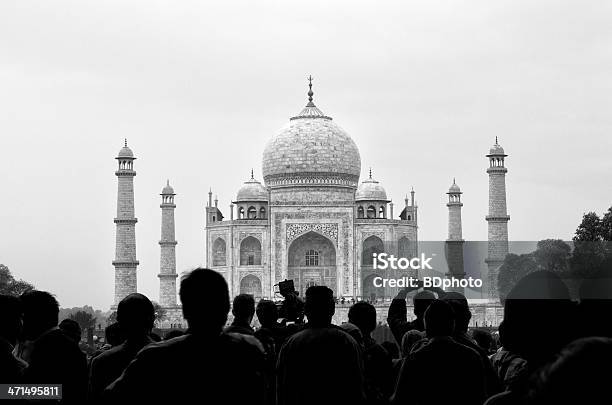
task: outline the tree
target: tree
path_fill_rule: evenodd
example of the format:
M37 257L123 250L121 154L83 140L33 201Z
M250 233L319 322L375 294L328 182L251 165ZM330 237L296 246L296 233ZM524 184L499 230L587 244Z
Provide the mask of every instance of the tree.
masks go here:
M92 314L84 311L78 311L70 315L69 318L77 322L83 331L88 329L95 327L96 319Z
M33 285L25 281L21 280L16 280L11 273L8 267L0 263L0 294L10 295L14 296L18 296L27 291L34 289Z
M538 270L538 266L534 258L534 253L517 255L510 253L506 257L499 270L497 283L500 297L503 302L508 294L517 283L521 279L531 272Z
M608 210L603 216L600 221L600 232L601 238L605 241L612 241L612 205Z
M166 317L166 309L156 302L153 302L154 309L155 313L155 319L154 319L156 323L163 321Z
M109 325L110 325L117 322L117 313L118 312L114 311L107 317L106 324Z
M582 221L576 230L575 235L573 238L574 241L598 241L602 240L602 226L601 221L598 215L594 212L590 212L583 215Z
M577 229L573 238L574 244L574 250L570 262L571 273L578 278L589 278L603 270L606 260L606 248L603 236L605 232L602 222L597 214L592 212L583 215L583 218ZM606 221L610 218L608 214Z
M535 261L542 270L547 270L559 273L563 273L570 267L568 262L571 254L571 247L561 239L546 239L538 242L536 251L533 252L533 256Z

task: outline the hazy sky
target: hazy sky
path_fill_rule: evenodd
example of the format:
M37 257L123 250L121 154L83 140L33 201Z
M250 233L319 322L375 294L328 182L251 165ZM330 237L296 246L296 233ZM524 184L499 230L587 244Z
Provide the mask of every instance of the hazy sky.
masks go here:
M603 212L612 202L612 77L612 1L331 1L268 2L256 1L6 1L0 2L0 260L16 275L56 294L62 306L92 305L105 310L112 304L116 197L115 157L126 137L135 154L138 276L139 290L157 300L159 280L160 192L168 177L176 190L177 272L204 264L204 208L208 187L212 187L224 212L252 168L261 181L261 156L265 143L306 104L306 76L314 75L315 103L351 135L361 151L363 178L370 166L400 211L404 196L413 185L420 208L420 240L445 240L447 232L446 192L455 176L464 193L464 239L486 240L487 193L486 154L496 135L510 156L506 160L510 239L570 238L585 211Z

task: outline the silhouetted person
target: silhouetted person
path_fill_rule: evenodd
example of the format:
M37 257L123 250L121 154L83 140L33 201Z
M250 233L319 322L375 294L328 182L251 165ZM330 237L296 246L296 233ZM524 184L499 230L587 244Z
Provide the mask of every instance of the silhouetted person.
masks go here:
M15 357L12 352L16 343L21 330L21 325L22 313L21 304L18 298L6 295L0 295L0 381L3 383L16 383L21 381L22 374L27 364L23 361Z
M397 404L411 404L415 405L432 404L446 405L451 404L481 404L485 400L484 371L483 365L479 355L476 351L453 340L455 314L449 304L440 300L431 303L424 315L424 319L427 337L427 343L410 353L409 357L403 362L392 403Z
M89 397L92 402L100 402L102 394L105 388L120 376L127 366L141 349L154 341L149 336L154 323L155 311L152 302L144 295L137 293L133 293L121 300L117 307L117 320L125 339L123 343L108 350L95 357L92 361L90 369L89 386Z
M424 331L423 315L428 307L436 298L432 292L426 290L418 292L413 298L413 311L416 318L414 321L407 321L407 311L406 298L407 294L416 288L405 288L398 293L389 306L388 313L387 322L398 345L400 344L404 335L407 331L415 329L419 331Z
M122 333L118 321L109 325L105 329L105 344L109 345L109 348L117 346L121 344L125 339Z
M489 355L495 352L494 347L494 340L492 335L489 331L482 329L473 329L471 335L473 339L482 350Z
M425 333L417 330L410 330L404 334L402 339L401 350L402 357L408 357L412 349L419 346L417 344L425 339Z
M78 345L81 341L82 333L80 325L74 320L68 318L63 320L59 324L59 329L63 332Z
M504 391L509 390L514 390L515 385L524 382L528 373L527 362L516 354L507 350L505 344L506 339L504 322L502 321L499 326L498 330L501 347L490 357L493 366L496 371Z
M571 302L567 287L557 274L547 271L536 271L522 278L509 293L504 304L503 339L504 349L526 361L527 368L523 374L523 381L515 381L511 390L499 394L489 399L486 404L494 405L524 402L527 393L529 376L543 365L552 360L558 352L578 334L576 315L576 306Z
M276 381L275 370L278 354L286 335L286 330L278 324L279 314L278 309L275 303L269 300L262 299L257 303L256 313L261 326L258 330L254 332L254 336L260 341L264 348L265 352L265 365L267 398L269 403L274 403L276 394Z
M357 326L361 332L363 343L363 355L365 378L367 388L368 402L373 404L386 402L392 393L394 383L392 358L385 348L376 342L371 335L377 325L376 310L372 304L365 302L357 302L349 308L348 316L349 322Z
M110 349L123 343L124 339L121 333L119 325L116 321L106 327L104 332L105 334L105 341L103 345L94 353L90 362L97 356L105 351Z
M23 334L25 339L30 342L30 351L28 365L24 373L24 382L35 384L62 384L62 404L81 404L85 402L87 382L87 366L85 354L80 350L77 343L68 337L58 327L59 305L55 298L48 292L33 290L22 294L20 298L23 310Z
M442 300L450 304L453 310L455 318L455 328L452 337L457 342L475 350L479 354L485 370L485 385L487 397L497 394L502 390L501 384L499 380L498 375L489 359L489 352L482 349L472 337L468 333L468 328L471 317L471 313L467 300L463 294L456 292L449 292L444 294Z
M189 327L185 335L166 341L151 344L140 351L132 363L127 367L122 376L107 388L108 400L114 403L169 403L186 404L199 403L262 404L265 398L265 383L263 375L263 349L255 337L238 334L228 334L221 332L226 322L230 304L227 283L221 274L209 269L195 269L181 280L180 295L183 313Z
M233 299L232 312L234 318L231 325L225 329L225 333L239 333L249 335L253 335L254 331L251 325L255 312L255 304L253 296L249 294L239 294Z
M591 337L576 340L564 348L556 360L537 373L537 378L535 386L531 388L530 397L527 403L534 405L556 405L595 404L608 403L610 396L610 381L612 381L612 370L610 366L612 362L612 339L601 337Z
M338 327L331 324L332 317L335 311L335 303L332 290L324 286L312 286L306 290L305 312L309 322L306 327L289 338L280 351L277 368L277 401L278 405L299 404L362 404L366 400L363 388L363 372L360 348L353 338Z

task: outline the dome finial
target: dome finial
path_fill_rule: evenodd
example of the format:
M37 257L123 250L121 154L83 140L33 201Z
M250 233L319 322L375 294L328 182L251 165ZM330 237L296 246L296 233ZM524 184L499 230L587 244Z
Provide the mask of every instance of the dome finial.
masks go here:
M496 135L495 140L495 145L498 145L498 138Z
M251 172L251 180L254 180L254 172L252 167Z
M309 102L308 102L307 106L312 107L314 107L315 106L313 102L313 94L314 94L312 90L312 81L313 79L311 75L308 75L310 76L306 79L309 81L309 85L308 98Z
M370 166L369 173L369 179L372 179L372 169Z
M127 138L124 138L124 147L127 147Z
M453 184L456 184L455 177L453 177Z

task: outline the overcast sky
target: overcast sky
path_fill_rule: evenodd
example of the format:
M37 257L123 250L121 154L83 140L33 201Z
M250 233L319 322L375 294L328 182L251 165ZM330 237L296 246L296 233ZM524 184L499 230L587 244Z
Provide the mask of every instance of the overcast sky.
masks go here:
M463 192L464 239L485 241L488 189L486 154L496 135L509 156L506 161L510 239L570 238L585 211L602 212L612 204L612 98L612 1L345 1L272 2L252 1L0 1L0 261L9 266L15 276L55 293L63 307L86 305L108 310L113 298L116 196L115 157L126 137L137 158L135 185L139 290L157 301L159 280L160 192L167 178L176 190L177 272L204 264L204 207L209 186L217 194L223 213L252 168L261 181L261 156L265 143L306 104L307 75L314 76L315 103L351 135L360 149L363 178L370 166L400 211L404 195L414 186L419 207L420 240L439 240L447 238L446 192L455 176Z

